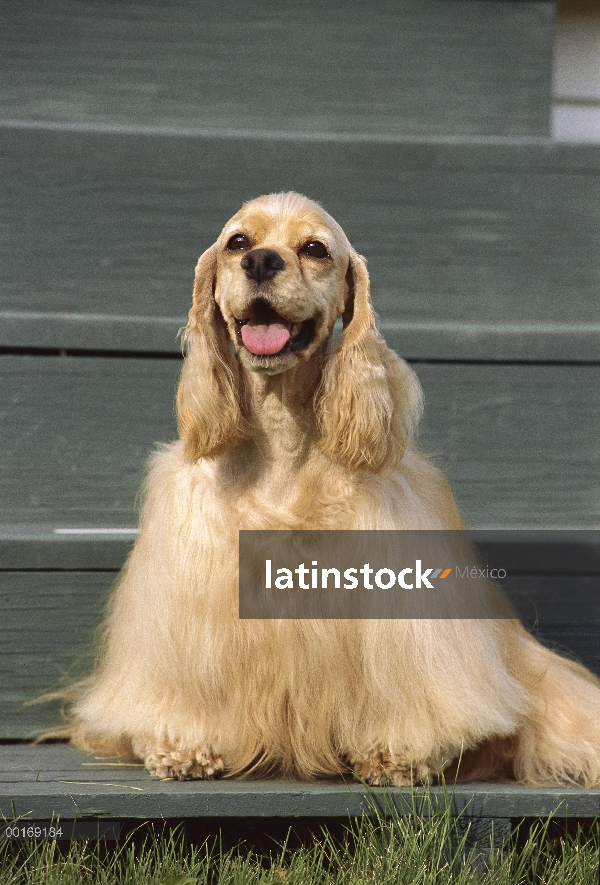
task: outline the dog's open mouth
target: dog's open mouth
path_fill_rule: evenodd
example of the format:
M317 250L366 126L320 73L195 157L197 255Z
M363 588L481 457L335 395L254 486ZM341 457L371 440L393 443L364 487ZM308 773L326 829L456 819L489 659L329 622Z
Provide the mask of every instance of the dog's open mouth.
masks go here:
M253 304L251 316L245 319L235 319L238 345L243 345L251 353L258 356L278 356L301 351L307 348L314 338L315 324L314 319L309 319L302 322L294 322L285 318L280 315L264 301L260 300Z

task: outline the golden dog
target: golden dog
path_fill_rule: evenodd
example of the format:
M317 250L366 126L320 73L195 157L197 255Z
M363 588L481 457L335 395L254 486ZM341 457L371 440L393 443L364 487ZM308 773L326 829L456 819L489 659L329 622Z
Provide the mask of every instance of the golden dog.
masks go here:
M461 775L471 778L512 777L531 785L566 783L600 786L600 683L590 672L540 646L516 620L241 620L238 616L238 529L461 529L462 524L445 477L420 454L412 439L421 406L420 388L413 371L386 346L375 326L366 267L337 223L316 204L293 192L260 197L243 206L197 263L193 304L184 336L186 352L177 399L180 439L154 455L147 482L140 534L113 595L97 670L76 689L68 733L77 747L142 760L153 775L182 778L276 774L307 780L353 771L371 783L406 784L443 773L461 757ZM342 316L344 331L333 341L334 322Z

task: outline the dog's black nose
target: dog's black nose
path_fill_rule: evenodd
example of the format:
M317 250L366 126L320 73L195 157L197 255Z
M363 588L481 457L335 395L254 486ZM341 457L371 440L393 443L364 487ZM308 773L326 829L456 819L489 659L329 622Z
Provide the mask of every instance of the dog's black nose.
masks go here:
M241 260L241 266L245 271L248 277L258 283L263 281L272 279L278 271L284 270L285 262L277 252L269 249L260 248L249 251L245 254Z

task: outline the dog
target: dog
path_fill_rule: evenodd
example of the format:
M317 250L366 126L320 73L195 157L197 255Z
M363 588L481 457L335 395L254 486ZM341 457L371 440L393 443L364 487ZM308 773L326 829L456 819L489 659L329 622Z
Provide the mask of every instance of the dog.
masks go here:
M600 682L584 668L544 648L515 619L240 619L238 615L238 532L242 529L304 530L463 529L463 524L446 478L417 449L414 432L421 412L421 392L414 372L384 344L372 308L366 264L350 244L342 229L319 205L296 193L277 193L246 202L197 263L192 307L183 337L186 352L176 399L180 440L160 449L150 462L139 536L112 595L96 670L74 690L68 729L73 744L87 751L141 760L154 776L177 779L275 775L310 781L351 772L371 785L406 785L457 772L464 779L512 778L534 787L561 783L600 786ZM341 318L343 330L334 336L334 324Z

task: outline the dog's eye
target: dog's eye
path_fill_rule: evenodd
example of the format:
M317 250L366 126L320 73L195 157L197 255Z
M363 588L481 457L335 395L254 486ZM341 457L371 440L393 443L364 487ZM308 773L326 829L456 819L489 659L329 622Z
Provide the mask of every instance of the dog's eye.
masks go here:
M315 258L325 258L330 256L324 244L318 241L310 241L303 246L300 251L309 256Z
M236 234L231 237L227 244L227 249L233 251L238 251L246 249L250 247L250 243L248 239L245 235L240 234Z

